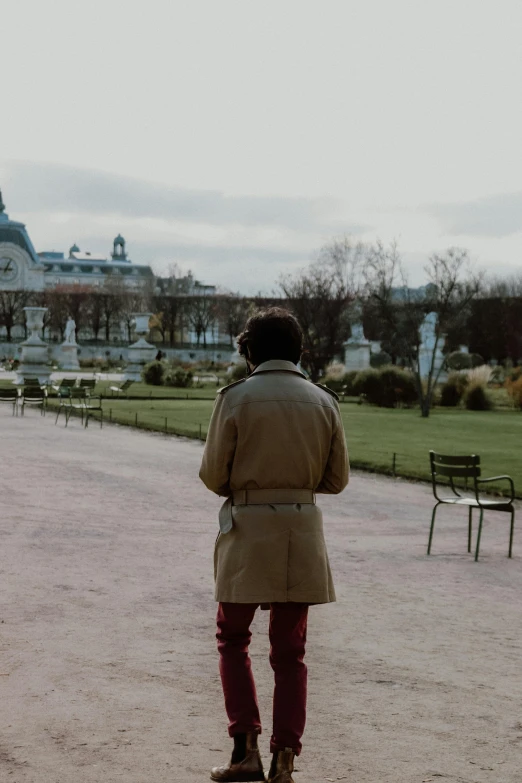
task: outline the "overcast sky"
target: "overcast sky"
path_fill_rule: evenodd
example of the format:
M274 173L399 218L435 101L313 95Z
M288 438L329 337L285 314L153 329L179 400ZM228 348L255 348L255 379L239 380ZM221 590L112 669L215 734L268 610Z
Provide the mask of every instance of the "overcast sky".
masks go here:
M506 273L522 269L522 2L518 0L171 0L18 0L14 2L0 3L2 21L0 139L0 183L10 216L25 221L37 250L66 250L75 241L84 250L108 252L118 231L125 236L132 259L164 272L174 261L201 280L248 293L271 290L280 274L306 264L323 243L346 232L365 241L397 239L415 283L423 282L423 264L430 253L454 245L469 248L478 265Z

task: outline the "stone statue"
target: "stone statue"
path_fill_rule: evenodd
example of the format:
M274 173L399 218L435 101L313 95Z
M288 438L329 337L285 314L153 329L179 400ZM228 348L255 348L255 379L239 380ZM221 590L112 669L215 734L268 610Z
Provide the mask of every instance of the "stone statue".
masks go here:
M433 349L436 341L436 330L438 318L436 312L431 312L426 315L420 328L421 345L426 348Z
M348 342L353 343L364 343L366 342L364 334L364 331L362 323L355 323L351 325L351 336Z
M75 344L76 342L75 335L76 337L76 325L75 320L69 317L66 324L65 331L65 336L64 343L71 344Z

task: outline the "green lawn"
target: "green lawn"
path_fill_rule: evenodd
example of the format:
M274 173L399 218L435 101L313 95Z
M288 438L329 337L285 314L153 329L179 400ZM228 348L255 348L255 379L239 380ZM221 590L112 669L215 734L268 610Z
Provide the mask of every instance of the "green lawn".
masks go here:
M225 380L218 385L207 385L185 389L165 386L154 386L148 385L142 382L137 382L132 385L129 390L129 395L130 399L134 398L156 399L160 398L181 399L196 399L200 398L214 400L218 388L227 384ZM96 386L96 393L100 393L110 398L113 393L110 390L110 386L120 386L119 382L99 381Z
M405 477L429 479L428 451L432 449L449 454L480 454L484 477L507 473L514 478L518 496L522 498L522 413L517 411L471 412L459 409L434 409L427 420L420 417L418 410L382 409L363 405L341 404L341 411L353 466L379 472L392 473L394 454L396 474ZM150 429L205 438L213 406L213 400L108 400L104 401L104 416L120 423L139 426Z
M216 385L208 385L186 389L163 386L154 386L148 385L142 382L136 382L129 388L129 395L130 399L134 398L145 399L196 399L200 398L214 400L218 386ZM96 385L96 393L104 396L110 398L114 393L110 391L110 386L120 386L122 382L108 381L99 381ZM0 388L11 388L13 384L10 379L5 379L0 376ZM219 383L219 387L227 384L226 380ZM51 388L50 395L54 394ZM125 398L120 395L121 400Z
M518 495L522 498L522 413L516 411L474 412L458 409L434 409L428 419L423 419L417 410L393 410L353 405L341 405L341 412L353 465L381 472L391 472L394 451L396 455L396 473L400 475L417 478L429 478L428 450L432 449L441 453L456 454L480 454L484 477L507 473L513 477Z
M518 496L522 498L522 412L507 408L485 413L468 411L461 409L434 409L428 419L422 419L418 410L382 409L352 403L341 403L341 411L353 466L379 472L392 473L394 464L396 475L429 480L428 450L432 449L452 454L475 453L481 456L484 477L507 473L513 477ZM131 400L111 398L108 387L114 383L100 382L95 391L104 395L104 417L118 423L205 439L216 392L215 385L189 389L149 386L143 383L135 383L130 390ZM507 406L509 402L504 390L499 391L496 402ZM49 407L57 404L50 398ZM1 386L12 384L0 381Z

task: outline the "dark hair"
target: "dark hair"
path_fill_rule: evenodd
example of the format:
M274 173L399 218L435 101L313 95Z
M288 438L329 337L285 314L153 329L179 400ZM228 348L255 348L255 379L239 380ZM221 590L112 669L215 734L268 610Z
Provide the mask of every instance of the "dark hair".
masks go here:
M237 339L239 353L256 366L266 361L273 360L285 360L298 364L301 355L303 337L301 327L293 314L284 308L278 307L271 307L258 311L248 319L244 330Z

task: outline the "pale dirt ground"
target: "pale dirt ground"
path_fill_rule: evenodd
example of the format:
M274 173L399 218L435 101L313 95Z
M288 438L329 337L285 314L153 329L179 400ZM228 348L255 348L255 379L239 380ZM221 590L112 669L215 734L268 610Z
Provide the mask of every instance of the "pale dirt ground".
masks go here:
M228 758L229 747L215 654L212 558L218 502L197 479L202 444L114 427L82 429L74 419L68 429L30 410L24 419L13 419L6 408L0 411L0 783L159 783L207 780L210 765ZM426 781L509 783L522 780L522 557L522 530L515 537L515 558L507 560L508 517L495 515L484 527L482 560L476 565L466 551L466 512L442 509L431 559L425 556L431 500L429 487L356 473L343 496L323 499L327 534L339 603L311 609L309 636L309 718L296 779L302 783L345 780L349 783L419 783ZM266 612L257 613L253 657L265 727L260 746L267 761L270 724L271 673L267 657Z

